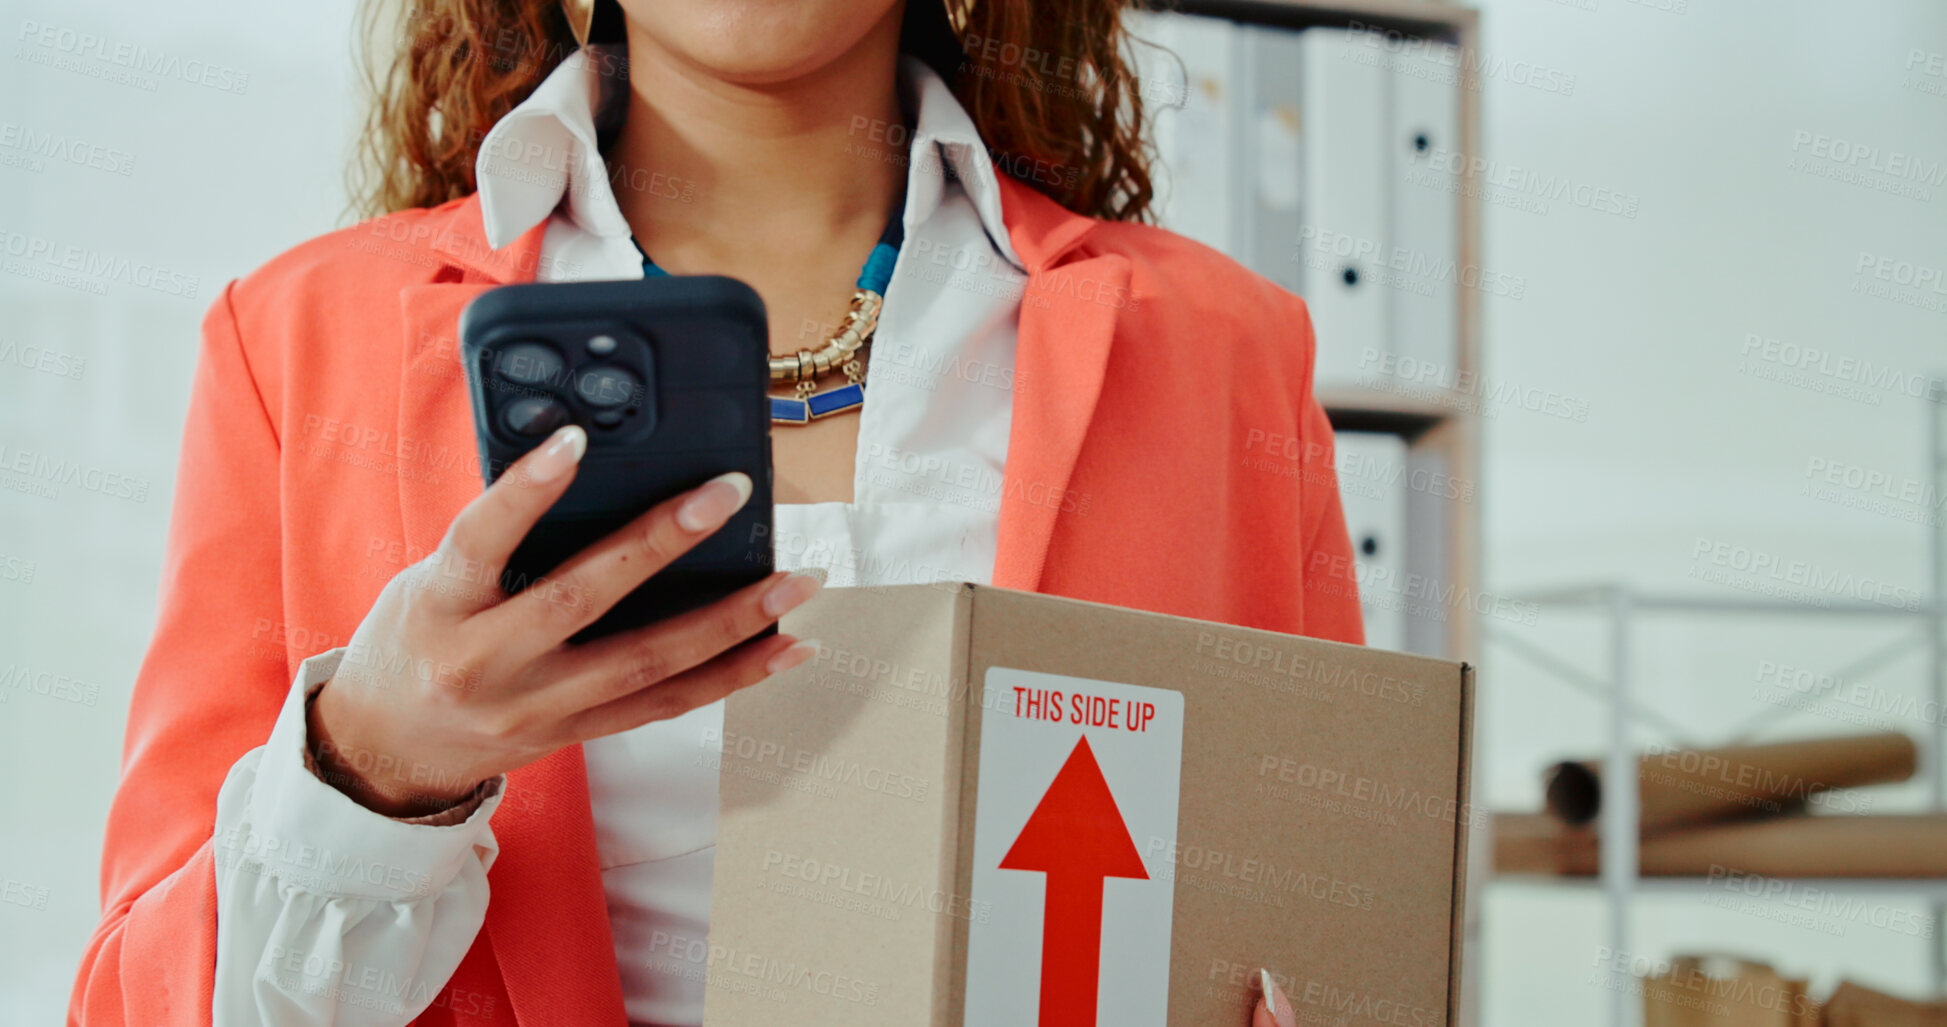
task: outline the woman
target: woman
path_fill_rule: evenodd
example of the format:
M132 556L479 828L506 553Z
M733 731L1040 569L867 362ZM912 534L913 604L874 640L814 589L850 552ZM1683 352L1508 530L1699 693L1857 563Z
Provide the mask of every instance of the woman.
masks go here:
M387 214L298 247L231 285L207 315L168 552L158 631L134 694L124 780L113 805L104 860L104 918L81 967L70 1016L81 1023L696 1023L701 1019L702 968L673 965L657 948L706 930L716 783L693 757L709 742L723 696L813 656L816 643L781 635L746 641L816 590L819 574L782 573L689 616L585 646L563 640L697 539L707 536L749 497L748 481L727 475L648 513L584 551L556 575L569 587L502 595L494 568L572 479L587 440L569 427L483 492L456 350L455 318L484 289L514 281L729 273L757 289L777 356L827 346L857 279L885 296L860 366L809 376L812 392L864 376L870 398L860 407L774 432L779 565L818 571L837 585L958 578L1352 642L1362 640L1349 549L1333 477L1331 431L1311 392L1312 339L1303 303L1204 247L1141 224L1149 197L1135 84L1119 53L1118 0L623 0L595 11L599 42L577 52L569 17L549 0L415 0L366 141ZM1266 973L1256 1027L1294 1021ZM1266 474L1249 440L1303 456ZM874 279L868 255L897 247L889 278Z

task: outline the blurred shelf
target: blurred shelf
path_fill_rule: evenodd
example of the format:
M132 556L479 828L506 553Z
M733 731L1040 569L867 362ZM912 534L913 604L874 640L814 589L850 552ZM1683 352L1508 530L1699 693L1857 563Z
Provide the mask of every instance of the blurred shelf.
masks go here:
M1180 0L1164 9L1174 12L1228 18L1234 20L1296 28L1340 26L1356 21L1386 30L1453 43L1469 43L1479 15L1473 9L1433 0L1214 0Z
M1783 881L1798 887L1866 894L1919 895L1931 899L1947 898L1947 878L1811 877L1767 876L1767 880ZM1749 895L1741 890L1714 883L1707 876L1650 876L1637 879L1637 893L1692 893L1704 891L1743 896L1763 902L1766 897ZM1512 884L1586 891L1600 894L1604 889L1603 882L1597 877L1558 875L1539 873L1496 872L1487 879L1490 885Z
M1444 422L1468 415L1469 398L1454 392L1450 401L1377 389L1322 387L1315 392L1337 431L1375 431L1401 435L1411 441Z
M1641 874L1644 841L1639 836L1639 749L1631 740L1630 721L1645 717L1633 694L1635 623L1641 617L1668 615L1753 615L1797 619L1807 615L1918 618L1927 629L1902 633L1853 665L1874 666L1890 654L1918 647L1925 655L1931 703L1947 708L1947 527L1937 526L1928 535L1929 601L1906 606L1835 597L1809 596L1813 601L1641 592L1620 584L1578 584L1522 593L1521 599L1538 605L1586 608L1608 620L1608 675L1593 674L1531 642L1516 631L1497 628L1485 636L1565 683L1604 692L1608 744L1600 773L1617 786L1604 797L1594 836L1586 839L1599 870L1592 875L1551 873L1546 867L1565 858L1560 854L1519 852L1520 870L1501 870L1497 858L1516 859L1515 849L1531 839L1512 831L1506 858L1497 844L1490 841L1488 884L1516 883L1583 890L1602 895L1608 907L1607 947L1616 952L1631 951L1630 904L1638 894L1717 893L1763 903L1768 897L1715 883L1706 875ZM1765 881L1838 892L1915 896L1928 902L1935 925L1947 920L1947 877L1807 877L1763 872ZM1943 778L1943 757L1947 755L1947 720L1932 723L1920 768L1929 792L1929 814L1947 813L1947 778ZM1947 487L1947 404L1935 402L1928 411L1933 488ZM1642 1021L1642 1008L1620 991L1611 998L1608 1021L1616 1027L1632 1027ZM1947 991L1947 949L1929 934L1928 959L1933 992ZM1740 740L1777 713L1768 709L1739 733ZM1527 870L1532 854L1544 869ZM1592 865L1578 855L1575 869ZM1529 819L1533 814L1514 814L1506 820Z
M1512 593L1509 598L1542 606L1608 608L1622 595L1632 611L1647 612L1669 611L1699 613L1724 613L1825 615L1829 614L1927 618L1939 617L1941 612L1932 605L1900 606L1841 598L1821 599L1817 603L1744 598L1703 593L1646 593L1623 589L1614 585L1583 585Z

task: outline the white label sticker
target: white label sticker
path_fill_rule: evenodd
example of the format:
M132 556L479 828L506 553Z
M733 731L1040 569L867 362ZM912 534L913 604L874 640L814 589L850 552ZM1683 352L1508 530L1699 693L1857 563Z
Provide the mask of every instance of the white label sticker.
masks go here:
M985 677L974 840L964 1027L1049 1027L1099 1023L1127 1027L1163 1027L1167 1017L1174 868L1182 753L1183 697L1175 691L996 667Z

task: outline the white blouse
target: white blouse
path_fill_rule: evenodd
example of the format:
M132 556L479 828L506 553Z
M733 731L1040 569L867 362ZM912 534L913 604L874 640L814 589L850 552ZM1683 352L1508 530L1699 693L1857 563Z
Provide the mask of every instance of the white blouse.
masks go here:
M782 504L775 509L775 553L780 570L823 570L832 586L992 579L1020 298L1027 276L1005 233L994 166L969 117L935 73L915 59L903 58L900 83L916 120L909 160L903 244L879 320L859 430L852 503ZM306 660L267 746L248 753L232 768L218 801L218 950L214 1022L401 1025L425 1009L474 941L489 901L485 875L497 849L489 826L497 791L459 826L405 824L356 807L304 770L304 694L334 672L341 650ZM723 707L717 704L584 745L598 851L628 1016L635 1025L698 1025L704 1008L702 970L671 956L707 934L717 812L715 760ZM545 281L640 278L640 263L596 142L595 118L603 76L578 52L485 136L476 170L488 241L498 249L547 218L540 265ZM416 883L402 894L323 872L296 878L254 853L258 834L393 866ZM371 1002L301 987L317 978L279 973L278 967L332 962L416 978L403 1002Z

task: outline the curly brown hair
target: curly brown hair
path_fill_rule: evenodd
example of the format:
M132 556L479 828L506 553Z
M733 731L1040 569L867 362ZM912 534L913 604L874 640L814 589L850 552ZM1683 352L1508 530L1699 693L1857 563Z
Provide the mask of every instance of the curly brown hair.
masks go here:
M1148 221L1153 192L1142 129L1144 97L1125 55L1121 13L1131 0L907 0L900 46L938 71L973 118L998 167L1077 213L1109 220ZM367 215L435 205L473 193L475 161L484 134L577 47L558 0L365 0L359 17L370 60L364 69L373 100L351 177L356 211Z

